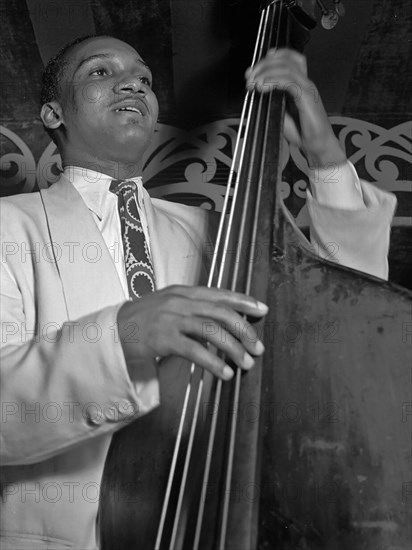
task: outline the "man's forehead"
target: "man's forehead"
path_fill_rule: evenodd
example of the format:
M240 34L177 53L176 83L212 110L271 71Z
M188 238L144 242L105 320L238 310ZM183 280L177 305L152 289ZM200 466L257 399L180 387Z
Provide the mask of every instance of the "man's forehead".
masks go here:
M90 57L102 55L103 56L111 56L116 55L127 56L146 65L146 64L142 58L134 48L128 44L112 37L95 37L87 40L73 47L66 57L66 61L76 70L76 67Z

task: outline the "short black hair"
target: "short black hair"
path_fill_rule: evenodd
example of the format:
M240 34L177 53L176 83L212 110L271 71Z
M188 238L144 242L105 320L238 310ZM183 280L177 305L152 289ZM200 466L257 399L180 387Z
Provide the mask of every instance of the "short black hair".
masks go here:
M42 76L42 84L40 100L41 106L52 101L61 101L61 84L65 70L69 63L67 56L71 49L77 45L91 38L97 38L104 35L88 35L77 38L66 45L54 56L48 62ZM53 141L56 143L55 134L55 130L44 127L45 129Z
M98 35L88 35L75 39L66 45L54 56L48 62L42 76L42 86L40 100L41 106L51 101L61 100L61 83L64 72L69 62L65 58L68 52L75 46L89 39L98 37Z

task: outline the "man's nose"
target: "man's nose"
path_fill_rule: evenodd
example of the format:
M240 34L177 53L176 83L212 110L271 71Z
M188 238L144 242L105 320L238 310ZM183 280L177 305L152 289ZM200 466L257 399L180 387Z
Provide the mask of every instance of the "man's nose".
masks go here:
M125 78L121 81L116 84L114 90L116 94L129 93L137 93L143 97L147 94L148 90L148 86L142 82L140 77L129 76Z

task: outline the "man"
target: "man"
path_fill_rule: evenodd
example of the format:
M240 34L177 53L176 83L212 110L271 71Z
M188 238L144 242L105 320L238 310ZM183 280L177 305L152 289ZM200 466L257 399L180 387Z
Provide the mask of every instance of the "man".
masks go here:
M1 440L3 505L1 517L1 548L96 548L96 523L99 485L112 434L128 421L149 412L159 401L156 357L179 356L194 362L225 380L233 376L232 370L201 341L205 340L220 350L240 368L249 369L265 348L242 315L264 316L268 308L249 296L197 286L204 278L203 244L208 241L208 217L205 211L150 198L141 183L141 158L151 140L159 108L151 86L151 73L145 62L131 46L111 37L90 37L71 46L45 72L41 118L59 148L65 170L59 181L43 192L2 200L2 386L4 397ZM319 175L318 182L312 181L308 199L313 241L320 253L327 254L327 242L339 244L338 262L385 278L390 223L395 203L394 197L358 180L332 131L321 102L314 100L313 87L306 75L303 56L286 50L276 53L272 52L247 74L247 84L263 90L272 81L283 87L295 81L303 92L297 103L300 129L288 118L285 135L300 146ZM112 180L132 179L136 187L137 205L155 277L156 290L132 302L125 270L117 196L110 191ZM326 182L323 168L331 163L338 167L338 182ZM205 322L212 323L217 330L202 331Z

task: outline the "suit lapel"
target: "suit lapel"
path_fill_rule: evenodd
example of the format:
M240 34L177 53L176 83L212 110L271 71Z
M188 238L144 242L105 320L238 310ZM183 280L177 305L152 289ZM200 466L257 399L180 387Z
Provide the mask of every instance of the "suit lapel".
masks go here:
M114 305L125 300L120 280L114 264L103 238L82 198L73 185L62 177L48 189L41 191L42 198L47 218L50 240L54 245L57 268L60 276L68 310L69 319L74 319L110 305Z
M157 199L151 199L145 190L145 207L151 246L152 259L156 278L156 285L157 289L174 284L181 284L190 285L205 284L207 274L203 262L203 257L206 249L208 220L206 211L196 208L192 208L163 200Z

